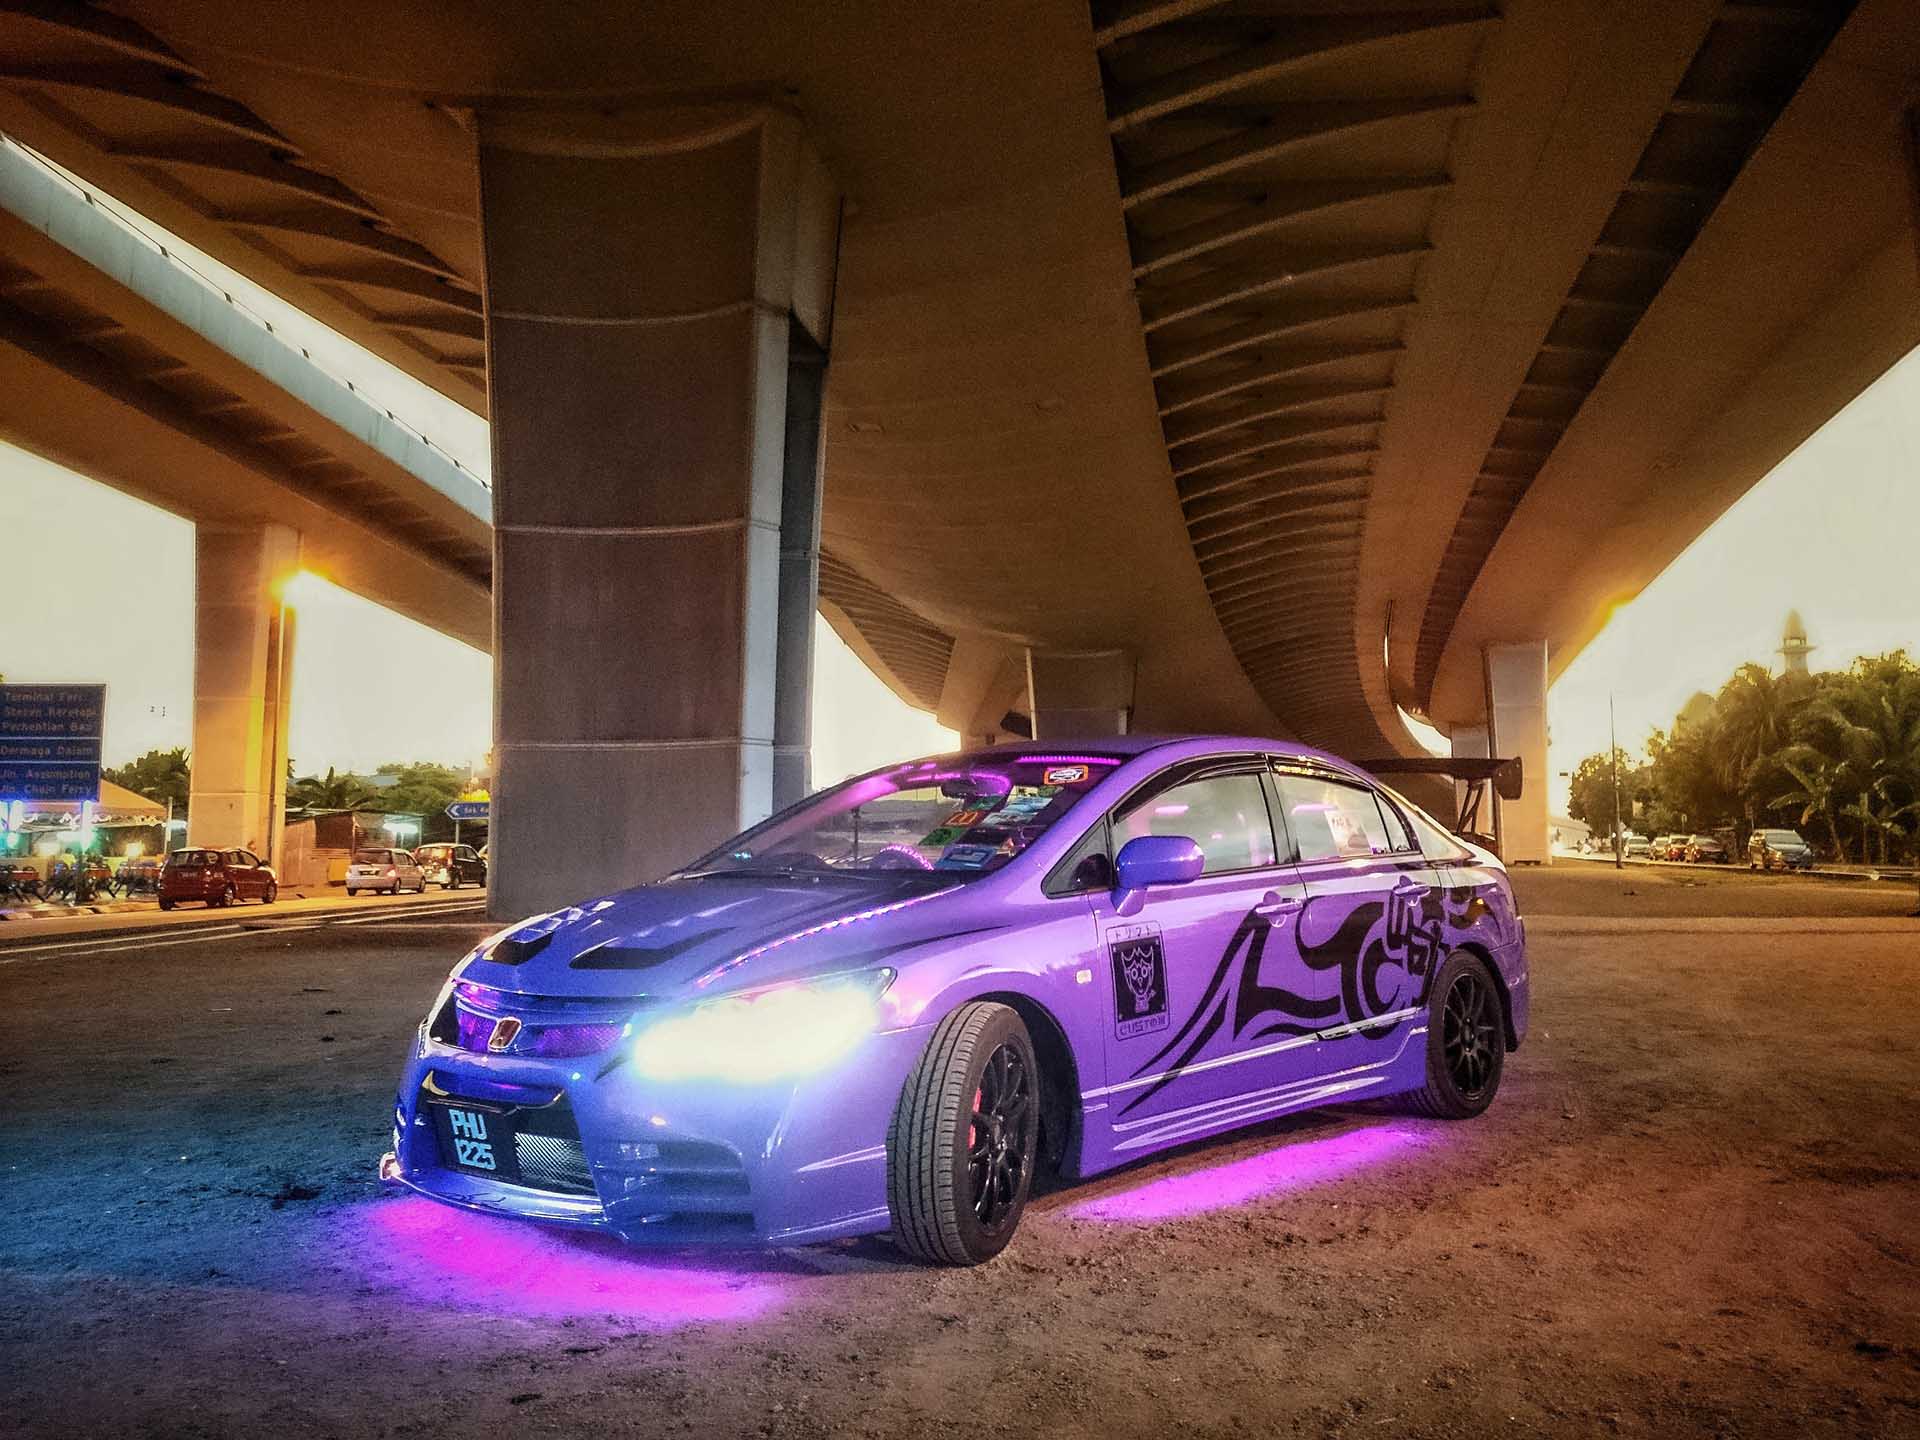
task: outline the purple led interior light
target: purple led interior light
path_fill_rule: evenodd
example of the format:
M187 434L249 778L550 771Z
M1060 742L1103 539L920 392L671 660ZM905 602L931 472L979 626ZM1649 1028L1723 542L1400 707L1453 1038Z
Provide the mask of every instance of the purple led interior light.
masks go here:
M1338 1181L1396 1155L1434 1143L1428 1134L1408 1126L1366 1127L1323 1138L1290 1141L1256 1155L1222 1164L1164 1175L1078 1204L1067 1211L1069 1217L1139 1225L1237 1207L1275 1195Z

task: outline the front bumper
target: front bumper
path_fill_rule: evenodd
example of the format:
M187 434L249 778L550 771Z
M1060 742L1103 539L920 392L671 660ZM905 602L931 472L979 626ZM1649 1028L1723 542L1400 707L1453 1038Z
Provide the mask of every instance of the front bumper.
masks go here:
M555 1059L479 1054L419 1035L395 1100L393 1161L381 1173L431 1198L469 1209L554 1224L609 1231L637 1244L783 1245L878 1232L888 1228L885 1139L897 1096L930 1035L930 1026L874 1033L827 1071L775 1084L739 1085L710 1081L665 1084L644 1079L613 1050L595 1056ZM433 1107L450 1098L511 1112L544 1130L543 1151L576 1136L583 1166L578 1184L512 1183L454 1168L444 1159Z

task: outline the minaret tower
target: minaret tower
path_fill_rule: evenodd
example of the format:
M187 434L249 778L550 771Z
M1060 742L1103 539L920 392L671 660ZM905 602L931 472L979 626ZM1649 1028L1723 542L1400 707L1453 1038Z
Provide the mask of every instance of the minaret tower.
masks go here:
M1803 675L1808 673L1807 655L1815 648L1808 642L1806 628L1798 612L1791 609L1787 614L1781 645L1777 651L1784 659L1783 673L1787 675Z

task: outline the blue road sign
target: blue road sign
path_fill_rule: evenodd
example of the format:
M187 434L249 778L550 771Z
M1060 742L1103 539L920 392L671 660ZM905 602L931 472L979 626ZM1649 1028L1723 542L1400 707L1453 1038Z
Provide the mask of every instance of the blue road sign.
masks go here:
M78 802L99 799L106 686L97 684L0 684L0 801Z
M445 812L448 817L456 821L465 821L486 820L490 818L490 801L456 801L447 806Z

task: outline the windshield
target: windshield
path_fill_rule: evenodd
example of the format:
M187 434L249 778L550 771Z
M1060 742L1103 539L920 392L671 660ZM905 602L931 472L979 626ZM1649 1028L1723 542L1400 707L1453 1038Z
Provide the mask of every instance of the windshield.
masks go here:
M1127 757L1096 754L1052 755L987 751L915 762L858 778L812 796L694 863L682 874L927 874L962 882L996 870L1028 848L1075 806L1085 793Z

